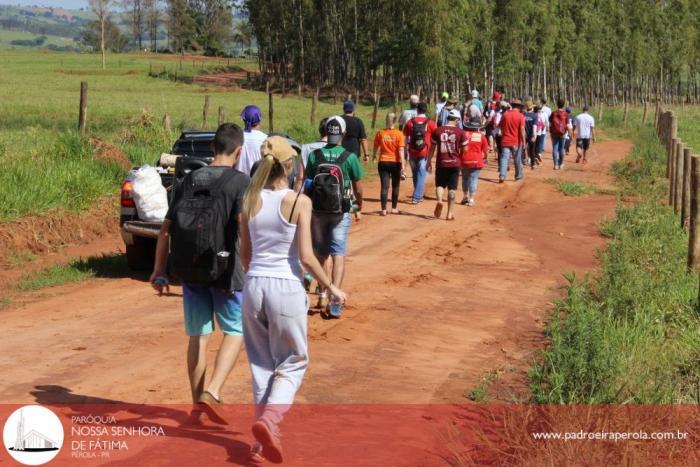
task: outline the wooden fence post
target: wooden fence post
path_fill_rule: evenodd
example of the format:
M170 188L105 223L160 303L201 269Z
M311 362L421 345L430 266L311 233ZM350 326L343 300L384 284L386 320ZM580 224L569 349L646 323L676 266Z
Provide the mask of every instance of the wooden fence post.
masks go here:
M171 119L169 113L165 113L163 119L163 127L169 134L171 131Z
M691 196L690 201L689 234L689 241L687 265L690 270L696 270L700 264L700 232L698 232L698 218L700 214L700 156L694 154L691 158L691 187L690 192Z
M669 122L668 127L667 141L665 142L669 156L669 159L667 165L667 170L666 177L670 178L671 174L670 172L672 160L671 155L673 147L673 141L677 136L677 123L675 115L672 110L667 112Z
M675 153L675 166L674 189L674 213L678 214L680 212L682 203L682 194L684 155L684 150L685 146L679 139Z
M644 105L642 121L642 125L645 126L647 122L648 108L648 102L646 101L645 100Z
M687 230L689 222L690 202L691 195L690 190L691 162L692 151L690 147L685 147L683 153L683 160L684 162L683 167L682 190L681 217L681 227Z
M319 96L319 88L317 87L314 93L312 98L312 102L310 118L310 124L313 126L316 122L317 105Z
M273 98L273 94L272 92L268 92L268 110L269 126L268 124L269 133L273 133L274 131L274 119Z
M206 94L203 109L203 119L202 128L206 130L207 124L209 107L210 103L210 96Z
M397 114L398 116L398 93L395 93L394 98L393 109L393 113Z
M669 165L668 169L669 173L669 193L668 202L669 206L674 206L675 182L675 159L676 161L675 153L675 149L678 142L678 138L673 138L670 146L668 158Z
M599 104L597 120L597 124L600 125L602 121L603 115L603 109L604 105L602 101Z
M657 129L659 125L660 111L660 102L658 98L657 97L656 102L655 108L654 121L655 127L657 127Z
M224 106L219 106L218 111L218 124L219 126L223 124L225 121L225 110Z
M629 103L625 101L624 106L623 121L623 125L625 126L627 125L629 108Z
M87 118L88 92L88 83L82 80L80 88L79 118L79 130L81 134L85 134L86 130Z

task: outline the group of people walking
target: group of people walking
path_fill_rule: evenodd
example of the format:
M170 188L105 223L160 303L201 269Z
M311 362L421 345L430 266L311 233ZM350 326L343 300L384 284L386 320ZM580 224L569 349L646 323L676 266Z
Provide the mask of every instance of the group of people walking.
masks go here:
M213 139L214 160L209 166L190 172L173 187L169 210L159 234L151 285L161 294L168 291L168 272L182 281L185 330L188 336L187 365L194 408L191 422L198 423L203 413L216 423L227 423L220 394L245 342L252 378L256 412L252 432L257 441L251 450L251 461L282 462L279 425L299 389L308 364L307 326L308 292L312 278L317 281L318 307L328 320L341 317L348 296L341 290L345 272L345 256L351 223L362 219L364 162L369 162L368 140L363 121L354 115L354 102L346 101L342 113L320 121L318 141L296 146L284 135L267 135L261 130L262 112L256 105L245 106L241 114L243 128L230 122L220 125ZM540 165L546 133L552 133L554 169L562 169L566 135L570 141L576 128L578 161L586 162L595 124L587 109L573 120L561 101L553 113L543 100L539 106L513 99L508 102L495 92L491 101L484 104L474 90L461 106L445 92L430 119L427 103L414 94L409 100L410 108L400 114L387 113L385 126L374 135L372 157L376 162L381 184L380 195L381 215L398 214L399 188L409 165L412 175L412 205L422 203L427 175L434 172L436 191L435 217L440 219L447 201L446 220L455 219L456 193L461 176L464 205L474 206L479 177L490 153L498 151L500 182L504 181L513 158L516 181L523 178L523 159L534 169ZM208 342L216 321L224 334L209 384L205 385Z

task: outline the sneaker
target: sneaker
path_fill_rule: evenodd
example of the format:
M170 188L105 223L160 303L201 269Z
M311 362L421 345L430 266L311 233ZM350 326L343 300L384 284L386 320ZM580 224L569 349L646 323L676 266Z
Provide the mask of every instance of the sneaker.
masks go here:
M262 448L262 453L263 457L273 463L282 463L283 459L279 434L276 429L270 426L264 419L260 419L253 425L251 430L257 442L261 444Z
M561 168L557 165L555 165L554 168L554 170L558 170Z
M472 198L471 197L468 201L467 205L471 207L475 206L475 200Z
M229 425L227 421L221 414L220 410L223 403L221 399L215 398L212 394L205 390L200 396L198 400L198 404L211 420L219 424Z
M565 165L563 162L559 167L559 170L563 170Z
M438 219L442 216L441 215L443 208L443 204L439 202L438 202L435 207L434 212L434 217Z
M578 155L575 161L576 164L577 162L577 164L581 162L582 156Z
M405 171L401 171L400 179L403 181L404 180L406 180L406 176Z
M468 204L469 200L469 196L468 195L464 195L462 200L460 204L464 205Z
M499 183L504 183L505 179L504 177L500 176L499 177Z

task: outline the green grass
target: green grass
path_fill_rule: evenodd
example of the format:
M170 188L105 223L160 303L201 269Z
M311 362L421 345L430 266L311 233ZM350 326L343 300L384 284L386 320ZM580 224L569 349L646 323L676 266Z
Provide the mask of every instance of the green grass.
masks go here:
M581 196L593 193L597 191L596 187L592 185L580 182L562 180L549 178L544 181L546 182L555 185L560 192L566 196L573 196L571 197Z
M148 77L150 66L179 66L176 57L151 54L107 54L107 71L102 71L99 54L57 53L42 51L7 51L0 51L0 88L8 90L0 101L0 161L4 169L0 173L0 183L5 189L0 194L0 222L10 221L24 215L40 213L56 207L82 211L100 196L117 193L124 171L95 157L85 139L76 134L80 81L89 82L88 130L91 135L115 144L134 166L154 162L161 152L169 150L181 129L200 128L205 93L211 95L209 127L214 129L218 107L224 105L227 120L240 123L240 111L246 104L257 104L264 110L263 130L267 130L267 95L261 92L212 89ZM275 131L286 131L301 143L317 140L317 123L309 123L311 100L290 94L286 97L274 96ZM331 101L323 100L318 104L317 119L341 112L341 104L333 105ZM174 135L166 135L159 126L166 111L171 117ZM358 115L363 118L370 133L371 106L358 106ZM251 68L251 60L231 60L232 65ZM212 68L229 62L212 60L205 63Z
M58 36L34 34L29 32L21 31L16 31L0 29L0 50L7 49L13 49L19 51L25 51L30 50L34 47L20 46L12 45L11 42L15 40L33 40L41 36L45 36L46 40L40 48L45 48L51 44L62 47L68 46L73 47L80 48L79 44L72 39Z
M478 386L466 392L465 396L472 401L479 402L486 402L489 400L488 391L490 385L498 378L498 374L496 370L488 372L484 377L482 377Z
M570 274L567 296L557 304L547 328L550 344L530 371L533 399L540 403L672 403L697 401L697 388L700 383L700 315L698 311L698 275L686 272L687 236L671 209L657 202L664 184L659 178L665 165L662 149L654 138L653 129L644 129L639 132L633 152L613 169L622 188L637 195L638 203L631 205L619 205L615 217L603 225L601 232L610 239L607 247L600 252L601 268L595 275L581 280Z
M0 310L10 307L13 303L13 300L9 297L0 297Z
M11 266L15 267L23 265L33 261L37 258L37 255L29 251L21 251L13 253L8 256L7 261Z
M49 267L36 272L22 274L18 287L22 291L32 291L60 285L65 283L82 281L98 277L116 277L126 272L127 268L126 260L123 255L107 255L99 257L94 257L87 259L78 259L66 264L61 264Z

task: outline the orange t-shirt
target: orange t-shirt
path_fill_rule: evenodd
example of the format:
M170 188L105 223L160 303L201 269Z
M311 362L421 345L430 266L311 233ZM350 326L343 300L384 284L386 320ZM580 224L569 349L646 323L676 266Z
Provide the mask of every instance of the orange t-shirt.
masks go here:
M380 147L380 162L401 162L401 156L399 153L399 149L405 146L404 134L399 130L395 129L384 129L377 132L375 136L374 143L375 148Z

